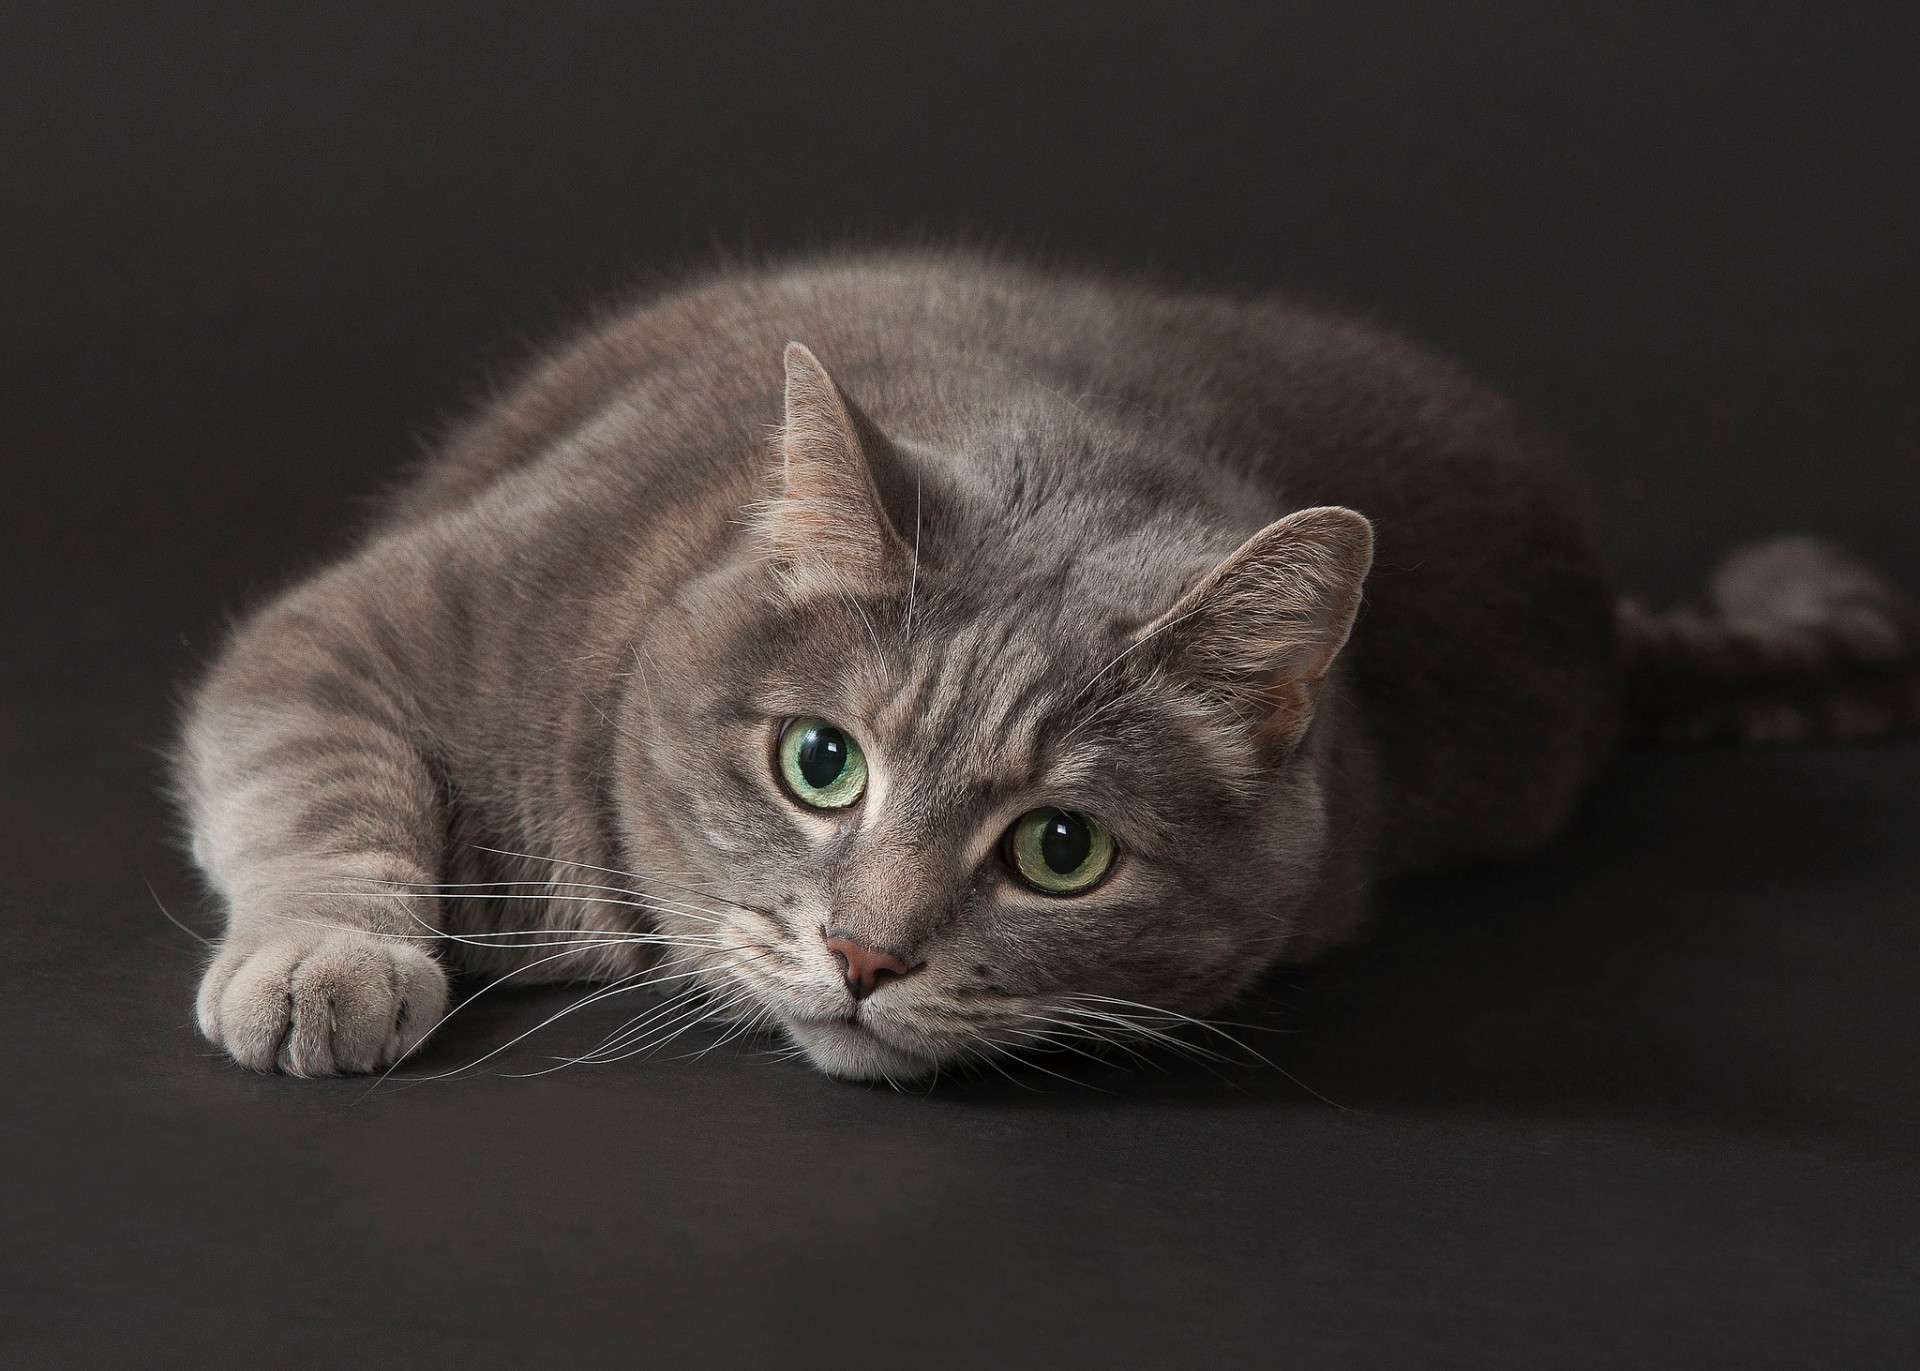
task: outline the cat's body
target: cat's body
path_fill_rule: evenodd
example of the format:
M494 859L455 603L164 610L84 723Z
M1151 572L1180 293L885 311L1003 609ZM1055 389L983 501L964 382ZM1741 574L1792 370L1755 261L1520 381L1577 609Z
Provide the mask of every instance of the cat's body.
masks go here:
M439 961L528 978L670 976L789 1033L827 1070L854 1076L918 1074L938 1063L1135 1017L1208 1012L1276 962L1307 957L1353 932L1375 878L1521 850L1554 834L1614 746L1627 700L1651 719L1661 702L1630 693L1630 666L1719 671L1720 690L1689 695L1685 727L1742 727L1727 699L1758 690L1774 720L1816 718L1841 667L1872 675L1855 732L1909 720L1914 637L1895 598L1841 559L1794 543L1733 568L1731 603L1797 587L1796 615L1622 617L1561 477L1504 405L1428 354L1354 324L1275 303L1167 293L960 257L902 254L725 274L619 314L548 361L452 436L360 551L247 623L195 699L181 769L199 861L232 910L231 931L201 990L202 1028L248 1065L307 1073L380 1066L432 1028L447 1000ZM1000 840L1037 812L1115 836L1117 854L1082 894L1041 893ZM789 720L826 720L861 749L865 790L835 809L791 770Z

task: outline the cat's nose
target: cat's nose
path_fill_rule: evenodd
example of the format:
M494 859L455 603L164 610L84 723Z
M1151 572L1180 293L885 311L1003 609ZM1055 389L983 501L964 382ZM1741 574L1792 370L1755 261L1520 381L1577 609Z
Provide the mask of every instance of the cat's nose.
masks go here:
M831 935L825 937L825 946L841 964L847 988L855 1000L863 1000L888 981L910 975L918 969L889 952L872 947L852 937L841 935Z

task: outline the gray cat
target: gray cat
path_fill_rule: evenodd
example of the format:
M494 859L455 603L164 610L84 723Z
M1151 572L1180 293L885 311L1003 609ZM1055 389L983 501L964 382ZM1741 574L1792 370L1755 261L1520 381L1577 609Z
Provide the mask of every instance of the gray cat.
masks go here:
M1431 355L1361 325L1277 302L1174 293L961 255L905 252L726 272L618 313L553 354L452 434L355 552L245 622L193 698L178 772L197 860L226 905L229 927L198 994L200 1028L245 1066L300 1075L376 1070L408 1054L447 1012L449 960L473 975L688 990L612 1043L645 1045L658 1026L706 1012L783 1034L833 1076L903 1081L954 1063L1063 1040L1146 1037L1216 1009L1277 964L1307 959L1354 934L1376 879L1519 852L1553 836L1625 733L1759 739L1877 734L1920 721L1920 626L1897 594L1835 550L1800 538L1745 551L1723 566L1701 608L1656 614L1618 603L1562 477L1507 406Z

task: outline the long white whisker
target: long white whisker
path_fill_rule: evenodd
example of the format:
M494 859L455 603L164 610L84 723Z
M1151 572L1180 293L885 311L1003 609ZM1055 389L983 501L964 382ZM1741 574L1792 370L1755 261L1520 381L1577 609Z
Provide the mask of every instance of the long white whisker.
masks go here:
M610 1033L595 1050L586 1056L594 1059L605 1053L617 1051L633 1039L636 1034L646 1032L645 1022L661 1011L657 1008L637 1016ZM769 954L771 950L746 958L738 958L738 949L733 949L737 964L751 962ZM738 987L751 997L754 993L752 987L742 984ZM695 968L684 974L689 976L699 974L704 968ZM695 988L688 993L697 991L711 997L712 991Z
M502 892L532 886L536 898L542 891L583 890L607 892L628 896L637 901L649 901L671 904L675 902L661 900L650 891L623 886L543 879L456 883L409 882L372 877L357 879L445 898L486 898L489 892ZM686 889L696 896L722 904L728 903L698 890L682 887L671 888ZM713 912L694 905L688 905L705 913ZM509 898L507 894L495 893L494 898ZM512 898L530 898L520 893Z
M1032 1060L1027 1054L1030 1045L1009 1047L1005 1049L1012 1058L1028 1069L1038 1071L1072 1085L1094 1090L1098 1093L1113 1093L1106 1089L1047 1068Z
M875 649L876 660L881 669L883 679L891 683L891 668L876 632L869 617L851 593L844 577L837 568L823 560L819 563L835 579L837 591L846 604L859 618L865 627Z
M1059 1019L1031 1012L1022 1012L1021 1017L1031 1021L1051 1025L1069 1036L1065 1038L1053 1035L1043 1035L1040 1041L1052 1043L1070 1051L1081 1051L1071 1042L1071 1037L1081 1037L1123 1052L1136 1063L1145 1064L1149 1061L1122 1039L1097 1032L1086 1023ZM1081 1055L1093 1056L1082 1051Z
M168 921L206 947L210 948L214 945L208 938L186 925L172 914L165 906L151 882L142 874L142 879L159 910Z
M723 924L726 919L714 913L683 908L673 901L657 901L647 897L620 899L603 896L584 896L549 894L450 893L394 891L290 891L283 893L319 897L382 898L402 900L440 899L449 901L461 899L487 901L604 905L647 912L672 913L698 921Z
M590 881L554 881L550 879L529 879L525 881L439 881L394 881L366 876L371 881L407 887L449 899L540 899L540 891L560 891L567 888L576 891L606 891L630 897L641 906L653 906L696 916L711 916L717 912L698 902L663 899L651 891L642 891L621 885L596 885ZM647 875L648 882L691 894L695 899L725 905L734 903L696 888ZM533 895L485 895L489 891L524 885L536 887ZM734 904L736 908L758 915L758 911L746 904ZM575 899L556 895L548 899ZM467 891L480 891L480 895L467 895Z
M1071 703L1077 703L1101 677L1116 667L1130 654L1160 634L1200 612L1206 606L1198 606L1183 614L1159 624L1148 633L1136 639L1112 659L1089 679L1074 696Z
M1087 1004L1110 1004L1155 1015L1199 1028L1216 1034L1256 1060L1271 1067L1275 1065L1215 1023L1151 1005L1101 995L1076 995L1068 998L1074 1001Z
M618 1052L640 1036L654 1031L643 1022L653 1016L651 1011L640 1016L617 1029L583 1060L602 1060L605 1054ZM725 1001L728 1006L758 999L758 991L736 976L736 992ZM738 949L733 949L733 958L728 966L738 967L775 953L771 948L750 957L740 957ZM713 991L704 991L711 998ZM604 1058L614 1060L624 1058Z
M1037 1088L1019 1080L1006 1070L999 1062L995 1054L1005 1050L1004 1045L992 1039L981 1039L992 1051L970 1053L966 1060L974 1064L989 1067L997 1072L1017 1087L1036 1092Z
M641 908L640 902L632 898L546 894L446 893L427 891L346 891L286 891L285 894L322 897L382 898L399 900L456 899L526 902L530 901L611 905L623 908Z
M1146 1040L1196 1062L1209 1063L1223 1063L1231 1060L1218 1051L1180 1038L1160 1027L1143 1021L1136 1017L1074 1006L1062 1005L1057 1007L1058 1012L1112 1026L1129 1035Z
M514 1074L513 1078L525 1078L547 1074L573 1066L585 1064L608 1064L621 1058L607 1056L608 1048L604 1044L576 1057L557 1059L552 1065L533 1071ZM642 1017L653 1018L674 1008L700 1008L704 992L697 988L690 988L661 1003ZM680 1016L676 1015L670 1022L678 1022Z
M637 972L613 982L588 994L480 1057L453 1070L436 1076L421 1078L421 1083L446 1079L473 1070L514 1047L521 1042L573 1013L612 996L646 988L652 981L636 982L645 972Z
M613 1055L603 1055L598 1050L592 1057L595 1064L612 1064L658 1049L714 1015L744 1001L748 997L743 993L716 1003L710 992L695 991L691 1002L678 1014L656 1024Z
M903 646L910 645L917 591L917 580L920 557L921 529L922 525L921 510L922 483L920 473L916 471L916 482L915 525L908 601L904 617Z
M708 1047L692 1054L694 1060L698 1060L711 1052L735 1042L757 1035L765 1025L764 1010L749 1018L737 1020L734 1027Z
M690 1004L699 1004L708 993L698 986L689 986L685 990L631 1018L603 1038L600 1044L579 1059L583 1061L605 1060L658 1027L661 1019ZM682 974L682 979L698 975L697 969Z
M1161 1023L1155 1023L1140 1015L1130 1015L1075 1005L1060 1005L1056 1012L1113 1026L1131 1035L1144 1037L1191 1054L1201 1054L1220 1060L1220 1055L1215 1049L1177 1037L1169 1030L1180 1026L1177 1020L1168 1019Z
M626 881L643 884L649 879L637 873L599 866L571 859L560 859L469 843L469 847L475 850L518 859L572 867L618 877ZM763 914L760 910L718 896L694 890L692 892L715 903L756 914Z
M679 1060L700 1060L710 1053L749 1034L762 1022L763 1008L750 1017L737 1020L720 1036L706 1046L685 1055ZM742 1002L742 998L737 998L715 1007L709 1017L722 1013Z
M1255 1060L1275 1071L1300 1088L1331 1107L1349 1112L1349 1106L1340 1105L1250 1047L1217 1024L1158 1007L1106 996L1081 995L1068 998L1079 1001L1113 1004L1158 1015L1200 1028L1218 1035Z
M582 948L565 950L523 965L494 980L448 1011L432 1031L399 1055L380 1075L360 1098L364 1100L389 1079L395 1070L443 1029L445 1025L464 1010L507 981L518 975L564 957L577 954ZM456 1068L457 1071L420 1079L427 1081L443 1079L463 1068Z
M456 943L475 946L505 948L575 945L606 946L674 946L723 947L728 944L717 935L705 933L669 934L629 930L599 930L571 928L506 930L483 933L455 933L439 930L417 934L399 933L329 920L303 918L275 912L267 916L278 921L330 930L360 933L387 940ZM326 892L287 892L294 894L322 894Z

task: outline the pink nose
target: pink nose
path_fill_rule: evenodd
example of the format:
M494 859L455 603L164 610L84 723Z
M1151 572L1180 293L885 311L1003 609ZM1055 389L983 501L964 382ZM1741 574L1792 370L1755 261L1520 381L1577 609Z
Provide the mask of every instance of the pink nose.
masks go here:
M910 966L892 954L869 946L853 938L844 936L830 936L825 939L825 946L841 964L848 990L856 1000L864 1000L887 981L911 975L918 968Z

